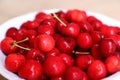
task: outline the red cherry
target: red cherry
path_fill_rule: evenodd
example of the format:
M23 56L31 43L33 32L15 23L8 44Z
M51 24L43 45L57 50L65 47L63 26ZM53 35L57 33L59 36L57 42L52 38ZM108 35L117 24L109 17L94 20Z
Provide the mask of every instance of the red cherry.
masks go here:
M54 30L56 27L56 20L54 19L44 19L41 23L41 25L48 25L52 27Z
M54 35L55 32L53 27L48 25L40 25L38 28L38 35L43 34L52 35L50 36Z
M81 31L82 32L91 32L95 29L93 27L88 21L84 20L85 21L82 21L79 23Z
M112 74L118 71L119 71L120 67L119 64L120 66L120 62L117 56L112 56L108 57L105 61L105 63L108 74Z
M78 36L77 41L77 43L79 47L80 48L85 50L89 49L92 45L92 38L90 34L85 32L84 33L80 33Z
M28 80L37 80L41 78L42 74L42 67L40 63L36 61L31 59L32 60L28 60L24 63L23 64L19 69L18 71L18 75L22 78L24 78Z
M82 54L78 55L76 61L75 61L77 66L82 69L84 70L88 70L87 69L89 66L94 60L94 58L89 54L83 54L81 55Z
M42 34L38 36L37 35L38 42L35 43L38 45L39 50L43 52L47 52L51 51L54 47L55 45L55 41L52 36L46 34Z
M80 28L78 24L74 23L72 23L68 24L68 25L63 27L62 31L63 35L64 35L75 38L77 37L80 31Z
M71 10L67 11L66 16L67 20L75 22L80 22L84 20L86 20L87 17L86 12L79 10L74 9L76 10Z
M10 37L14 39L15 36L18 30L14 27L12 27L8 29L6 33L6 37Z
M103 56L103 57L107 57L111 55L114 55L116 50L116 45L112 39L108 38L103 38L105 39L102 39L99 45L99 49L100 51Z
M26 58L29 59L33 59L39 61L39 62L43 62L45 58L45 55L42 53L37 49L32 49L28 51L26 55Z
M105 26L100 27L99 31L105 36L103 37L109 37L113 35L116 35L119 31L120 30L116 27L104 25Z
M94 60L90 66L89 66L87 71L88 75L91 80L99 80L106 77L107 73L105 64L101 61L99 60Z
M69 67L65 72L65 76L64 74L65 77L65 80L88 80L88 78L86 74L79 68L74 66Z
M45 54L46 59L48 57L54 56L58 56L60 53L60 51L56 48L55 48L50 51L46 53Z
M99 50L99 44L94 44L93 46L92 44L91 51L91 55L96 59L103 60L104 59Z
M115 43L117 47L117 51L120 51L120 35L112 35L114 36L110 36L110 37Z
M1 44L1 51L2 49L3 53L8 55L8 54L16 52L17 48L16 46L12 46L14 42L14 40L10 37L5 37L1 42L0 46Z
M73 66L74 62L73 58L69 55L64 53L62 53L58 56L61 57L63 59L67 66L68 67Z
M30 29L34 29L38 27L39 25L40 24L36 21L26 21L28 22L23 23L20 28Z
M66 64L65 63L60 57L56 56L51 56L53 57L49 57L44 61L43 68L44 72L47 76L54 77L61 76L64 72L66 68Z
M37 32L34 30L28 30L24 33L23 37L25 38L28 37L30 39L28 40L30 45L33 46L32 43L33 43L36 36L37 36Z
M67 27L68 23L64 18L60 18L60 19L62 22L62 23L58 21L57 22L57 30L58 32L62 32L62 30L66 25ZM63 25L63 23L64 23L64 24Z
M60 39L56 42L58 43L56 43L58 48L61 52L71 54L71 53L74 49L76 45L76 43L74 39L72 38L65 37L64 39L64 37L60 37Z
M91 31L91 36L94 44L99 43L103 37L102 33L98 31L93 31L92 33Z
M12 53L8 55L5 59L5 67L10 71L16 73L18 72L18 70L25 61L25 57L23 55L14 53Z
M99 30L103 25L103 23L99 20L97 19L89 23L93 26L94 30Z

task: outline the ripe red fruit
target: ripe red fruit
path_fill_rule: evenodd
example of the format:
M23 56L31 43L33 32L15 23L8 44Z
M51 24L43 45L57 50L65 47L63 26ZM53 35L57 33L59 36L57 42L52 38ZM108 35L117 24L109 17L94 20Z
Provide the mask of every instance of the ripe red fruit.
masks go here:
M52 36L46 34L42 34L38 36L37 35L37 39L38 39L36 43L35 41L36 45L38 45L39 50L43 52L48 52L52 50L55 46L55 41Z
M89 65L87 72L88 75L91 80L99 80L106 77L107 73L105 64L101 61L99 60L94 60L91 65Z
M53 57L49 57L44 61L43 68L45 74L50 77L54 77L61 76L64 72L66 68L66 64L65 63L60 57L56 56L51 56Z
M33 59L25 61L21 67L20 67L18 71L18 75L22 78L24 78L28 80L39 80L41 78L42 74L42 67L40 63L35 60L31 60Z
M92 32L94 29L92 25L87 21L85 20L86 21L81 21L79 24L81 32Z
M41 25L48 25L52 27L54 30L56 27L56 20L54 19L44 19L41 23Z
M99 43L103 37L102 33L98 31L92 31L90 35L91 35L94 45L95 44Z
M65 80L89 80L87 76L80 68L73 66L69 67L65 72L65 74L64 77L65 75Z
M16 34L18 30L16 29L18 28L12 27L8 29L6 33L6 37L10 37L14 39L14 37Z
M63 53L62 53L58 56L61 57L63 59L67 66L68 67L72 66L74 64L74 60L70 55Z
M29 29L34 29L38 27L39 25L40 24L36 21L29 21L25 22L22 24L20 28Z
M43 34L52 35L50 36L54 35L55 32L53 27L48 25L40 25L38 28L38 35Z
M65 37L60 37L56 44L57 44L58 49L62 52L65 53L71 54L71 53L74 49L76 45L76 43L74 39L73 38Z
M99 49L100 53L104 56L102 57L107 57L111 55L114 55L116 50L116 45L112 39L108 38L104 38L104 40L103 38L99 44Z
M46 53L45 54L46 59L48 57L54 56L58 56L60 53L60 51L56 48L55 48L50 51Z
M79 22L85 20L86 20L87 17L86 12L78 10L69 10L68 12L67 10L66 17L68 21L76 22Z
M27 60L28 59L32 59L36 60L40 62L43 62L45 59L45 55L42 53L37 49L32 49L28 51L26 55Z
M110 37L115 43L117 47L117 50L119 53L120 49L120 35L112 35L114 36L110 36Z
M108 74L112 74L120 70L120 61L118 57L116 56L109 56L105 61L105 63Z
M79 35L80 31L80 28L78 24L74 23L71 23L66 26L63 26L62 33L64 35L75 38Z
M92 38L90 34L85 32L84 33L80 33L78 36L77 41L77 43L79 47L80 48L84 50L86 50L90 48L91 47L93 42L92 43Z
M77 56L76 61L75 61L77 66L81 69L83 70L87 70L87 69L89 66L94 60L94 58L89 54L81 54Z
M100 52L99 49L99 44L95 44L91 47L91 51L90 52L92 56L96 59L103 60L104 58Z
M16 46L12 46L14 41L11 37L5 37L1 42L0 47L1 45L1 50L2 50L4 54L8 54L13 53L17 50L17 47Z
M12 53L8 55L5 59L5 67L10 71L16 73L18 72L18 70L25 61L25 57L23 55L14 53Z
M116 35L118 33L119 29L116 27L104 25L105 26L100 27L99 30L104 36L105 37L107 38L113 35Z

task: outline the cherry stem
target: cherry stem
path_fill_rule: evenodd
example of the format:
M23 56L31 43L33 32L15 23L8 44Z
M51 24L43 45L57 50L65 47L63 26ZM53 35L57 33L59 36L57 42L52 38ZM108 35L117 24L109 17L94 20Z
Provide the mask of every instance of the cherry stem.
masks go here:
M16 46L22 49L27 50L32 50L30 48L26 48L17 44L18 43L13 43L13 46Z
M78 54L90 54L90 52L85 52L73 51L73 53Z
M27 38L24 39L19 41L15 41L12 43L12 47L11 47L12 49L15 45L16 46L22 49L27 50L32 50L30 48L26 48L17 44L22 43L29 40L28 36Z
M51 15L55 18L62 24L65 26L68 26L58 17L55 13L51 13Z
M29 38L27 37L24 39L19 41L15 41L16 44L22 43L29 40Z

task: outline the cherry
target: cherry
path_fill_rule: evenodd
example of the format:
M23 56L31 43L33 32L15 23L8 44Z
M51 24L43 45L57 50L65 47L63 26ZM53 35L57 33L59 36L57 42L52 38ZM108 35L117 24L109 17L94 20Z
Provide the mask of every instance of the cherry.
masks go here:
M45 52L45 56L46 58L52 56L57 56L61 53L60 52L57 48L55 48L50 51L46 53Z
M87 70L87 69L89 66L94 60L94 58L89 54L81 54L77 56L76 61L75 61L77 66L81 69L83 70Z
M66 69L68 70L65 71L65 75L63 76L65 76L65 80L88 80L88 78L86 74L79 68L74 66L72 66Z
M96 59L103 60L104 59L99 50L99 44L94 44L93 46L92 44L91 51L90 52L92 56Z
M40 24L36 21L28 21L26 22L21 25L21 28L30 29L34 29L38 27L39 25Z
M50 36L54 35L55 32L53 27L48 25L40 25L38 28L38 35L43 34L52 35Z
M93 80L99 80L106 77L107 73L105 64L101 61L99 60L94 60L91 65L89 65L87 72L90 79Z
M28 37L29 38L28 43L29 41L30 46L34 46L31 44L33 43L36 36L37 36L37 32L33 30L28 30L24 33L23 37L25 38Z
M45 58L45 55L42 53L37 49L33 49L35 48L32 49L27 52L26 58L28 59L32 59L36 60L40 62L43 62Z
M77 25L79 24L73 23L68 24L68 25L63 22L57 15L53 13L53 15L52 13L53 17L55 17L60 23L64 25L61 29L60 27L60 31L65 35L73 37L77 37L80 31L80 27Z
M23 39L27 37L24 37L24 35L27 31L28 30L21 28L23 29L19 29L16 33L14 37L15 40L18 41L22 40Z
M45 19L50 19L54 18L50 15L43 12L38 12L35 17L35 22L36 20L39 24L40 23Z
M92 33L91 31L91 36L94 44L96 44L100 42L103 37L102 33L98 31L93 31Z
M114 55L116 50L116 45L112 39L108 38L103 38L105 39L102 39L99 45L99 50L103 56L103 57L107 57L111 55Z
M61 57L63 59L67 66L68 67L73 66L74 62L74 60L70 55L63 53L62 53L58 56Z
M24 56L18 53L16 54L17 53L12 53L8 55L5 59L5 67L10 71L16 73L18 72L18 70L25 61L26 60Z
M89 33L83 32L84 33L80 33L78 36L77 41L78 46L82 49L86 50L90 48L91 47L93 42L92 39L91 35Z
M105 63L108 74L112 74L120 70L120 61L118 57L113 55L113 56L108 57L105 61Z
M47 52L51 51L54 47L55 45L55 41L52 36L46 34L42 34L37 36L38 42L35 43L38 45L39 50L43 52Z
M56 43L58 48L61 52L71 54L71 53L74 49L76 45L76 43L74 39L73 38L65 37L60 37L60 39L56 42L58 43Z
M74 23L71 23L66 26L64 28L63 26L62 33L63 34L70 37L76 38L78 35L80 31L80 26L79 28L78 24Z
M19 69L18 71L18 75L22 78L24 78L28 80L37 80L41 78L42 74L42 67L40 63L35 60L30 59L30 60L25 61Z
M93 27L88 21L84 20L85 21L81 21L79 24L81 31L82 32L91 32L95 29Z
M99 20L97 19L89 23L94 27L94 30L99 30L103 25L103 23Z
M56 20L54 19L44 19L41 23L41 25L48 25L52 27L54 30L56 27Z
M120 30L116 27L104 25L105 26L100 27L99 31L105 36L103 37L109 37L113 35L116 35L119 31Z
M1 50L2 50L4 54L8 55L8 54L16 52L17 48L16 46L12 46L14 42L14 40L10 37L5 37L1 42Z
M79 10L73 9L75 10L70 10L66 12L66 19L72 22L80 22L84 20L86 20L87 17L86 12L82 11L83 10Z
M12 27L8 29L6 33L6 37L10 37L14 39L15 36L18 30L14 27Z
M110 37L115 43L117 47L117 51L120 51L120 35L112 35L114 36L110 36Z
M63 59L57 56L51 56L53 57L49 57L44 61L43 68L45 74L50 77L54 77L61 76L64 72L66 68L66 66L65 62L62 60Z

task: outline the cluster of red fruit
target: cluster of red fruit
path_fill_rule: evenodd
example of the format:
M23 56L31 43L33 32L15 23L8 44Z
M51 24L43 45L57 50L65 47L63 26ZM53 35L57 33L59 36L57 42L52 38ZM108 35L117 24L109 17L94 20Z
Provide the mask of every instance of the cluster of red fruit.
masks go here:
M36 18L32 21L27 21L22 24L19 29L18 29L14 27L9 28L6 33L6 37L1 41L1 49L6 56L5 63L5 67L10 71L17 74L22 78L24 78L28 80L99 80L108 76L120 70L120 55L119 57L120 51L120 28L116 26L109 26L105 24L93 16L88 16L85 11L77 10L69 10L65 12L61 11L49 14L43 12L39 12L35 17Z

